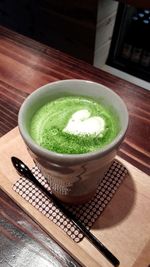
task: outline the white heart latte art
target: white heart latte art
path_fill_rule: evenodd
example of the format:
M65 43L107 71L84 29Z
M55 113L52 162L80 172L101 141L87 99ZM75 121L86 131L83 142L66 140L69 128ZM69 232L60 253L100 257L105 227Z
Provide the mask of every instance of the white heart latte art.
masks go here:
M94 116L90 117L91 115L91 114L88 110L84 109L81 110L76 112L75 112L70 119L67 125L62 131L73 135L96 135L94 136L102 135L102 131L103 132L105 127L105 123L104 119L98 116Z

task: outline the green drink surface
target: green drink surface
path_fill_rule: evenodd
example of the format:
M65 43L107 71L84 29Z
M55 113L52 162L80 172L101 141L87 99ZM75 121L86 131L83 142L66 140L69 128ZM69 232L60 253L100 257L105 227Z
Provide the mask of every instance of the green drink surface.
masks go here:
M91 152L102 148L113 141L118 134L120 129L120 124L119 119L115 111L110 108L107 108L90 98L74 96L65 96L52 101L47 103L40 108L36 112L33 116L31 122L30 129L30 133L32 138L36 143L42 147L54 152L66 154L81 154ZM95 123L99 123L96 126ZM68 130L71 128L73 130Z

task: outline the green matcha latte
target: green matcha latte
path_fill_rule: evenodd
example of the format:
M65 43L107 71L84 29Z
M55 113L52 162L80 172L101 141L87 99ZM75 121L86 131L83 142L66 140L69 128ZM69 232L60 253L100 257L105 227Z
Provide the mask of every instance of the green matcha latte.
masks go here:
M84 97L72 96L64 96L66 97L59 98L53 101L47 103L40 108L34 115L31 122L30 133L35 142L42 147L54 152L68 154L81 154L91 152L101 148L112 142L117 135L120 129L119 119L115 111L110 108L107 108L92 99Z

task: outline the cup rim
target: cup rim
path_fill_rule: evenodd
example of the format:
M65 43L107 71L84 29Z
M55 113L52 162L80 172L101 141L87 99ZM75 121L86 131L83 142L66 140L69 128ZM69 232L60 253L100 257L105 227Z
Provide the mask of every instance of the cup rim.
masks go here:
M31 93L24 101L20 108L18 115L18 125L20 133L25 142L34 153L48 160L50 159L55 162L66 162L71 163L76 162L87 161L93 159L99 158L104 156L109 152L113 150L114 148L119 146L123 139L126 133L128 127L129 117L127 108L124 102L121 97L112 90L102 84L88 80L76 79L67 79L65 80L60 80L49 83L42 86ZM88 83L103 87L104 89L108 91L116 97L121 104L124 110L125 115L125 119L124 124L119 133L110 144L107 145L102 148L98 149L94 151L81 154L70 154L60 153L53 151L48 150L44 148L39 145L34 141L26 130L26 128L24 125L22 120L25 107L29 100L36 95L47 86L60 85L58 84L69 83L67 82L84 83Z

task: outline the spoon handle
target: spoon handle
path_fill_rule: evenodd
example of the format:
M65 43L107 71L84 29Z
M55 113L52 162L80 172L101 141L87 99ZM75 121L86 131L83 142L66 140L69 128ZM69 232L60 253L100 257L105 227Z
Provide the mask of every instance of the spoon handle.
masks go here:
M25 177L40 189L46 196L52 200L55 205L59 208L68 219L74 223L74 224L86 237L95 247L98 251L100 251L103 255L112 265L116 267L119 266L120 262L119 261L103 244L88 230L76 216L67 209L60 201L43 186L42 185L35 177L31 171L22 161L15 157L13 157L11 158L13 165L20 175Z

